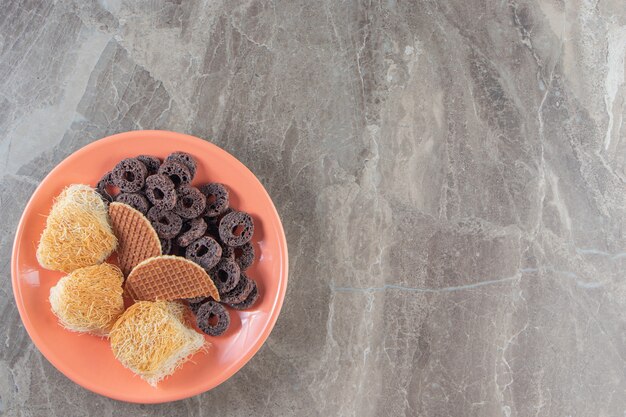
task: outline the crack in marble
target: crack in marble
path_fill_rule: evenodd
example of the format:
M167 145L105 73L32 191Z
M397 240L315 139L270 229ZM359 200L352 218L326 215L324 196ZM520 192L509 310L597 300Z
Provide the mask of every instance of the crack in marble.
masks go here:
M624 69L626 57L626 26L619 26L614 30L610 30L608 34L608 45L606 59L607 70L608 69L605 81L605 102L608 119L607 129L604 144L605 150L609 149L612 140L614 117L613 105L617 96L618 91L624 83L625 80ZM621 129L617 129L617 138Z
M390 284L386 284L379 287L367 287L363 288L353 287L338 287L331 285L330 289L334 292L363 292L367 293L374 292L379 292L389 290L393 290L413 292L434 293L461 291L506 282L518 280L525 274L530 274L540 271L535 268L525 268L519 270L517 274L507 277L497 279L481 281L475 283L458 286L454 286L439 288L412 287Z
M583 255L597 255L610 258L612 260L617 260L621 259L626 258L626 252L611 253L597 249L591 248L576 248L576 253Z

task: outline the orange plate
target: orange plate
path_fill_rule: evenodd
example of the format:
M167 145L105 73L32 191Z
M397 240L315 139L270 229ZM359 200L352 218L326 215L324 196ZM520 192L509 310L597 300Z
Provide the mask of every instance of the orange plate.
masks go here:
M246 364L266 340L278 317L286 291L288 270L288 259L285 235L277 212L267 192L255 176L238 160L215 145L188 135L163 131L134 131L114 135L95 142L79 150L60 163L39 185L26 207L17 229L12 256L12 282L15 299L24 325L34 343L46 358L60 371L76 383L99 394L120 400L141 403L157 403L183 399L211 389L228 379ZM260 298L254 307L246 311L230 310L231 324L227 332L219 337L205 337L213 344L207 353L197 353L181 368L154 389L114 359L107 339L70 332L60 326L51 311L48 300L49 290L63 274L41 268L36 259L36 247L54 198L66 186L73 183L96 184L102 175L123 158L144 154L154 155L163 158L170 153L178 150L190 153L196 158L198 169L193 183L197 185L208 182L221 182L229 188L233 207L250 213L256 222L253 240L257 258L248 272L256 281L260 292Z

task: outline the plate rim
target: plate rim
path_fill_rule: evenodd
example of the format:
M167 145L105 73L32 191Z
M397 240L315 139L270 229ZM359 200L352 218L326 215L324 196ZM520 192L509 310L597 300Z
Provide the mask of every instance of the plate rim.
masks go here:
M271 197L264 186L255 174L243 163L227 151L207 140L188 134L164 130L134 130L113 134L93 141L69 154L53 168L40 182L31 195L21 214L16 230L11 253L11 281L14 298L22 324L34 345L46 360L56 368L63 375L78 385L99 395L125 402L143 404L156 404L186 399L211 390L228 380L248 363L266 342L274 327L282 309L288 283L289 267L288 247L283 225L279 214ZM78 158L91 147L104 142L113 142L125 139L133 140L133 136L139 135L166 136L172 140L178 140L182 138L214 148L247 171L258 184L270 203L271 212L275 215L278 227L278 245L281 256L281 281L278 287L278 296L275 300L267 324L257 338L251 349L237 361L230 365L219 379L215 382L205 386L199 385L187 393L176 395L161 391L162 397L145 400L119 392L111 392L105 389L100 389L97 383L69 375L60 368L56 360L50 359L46 343L31 329L32 325L23 305L20 288L18 284L17 257L19 253L20 242L26 223L25 214L32 210L33 199L47 179L55 174L57 170L69 160Z

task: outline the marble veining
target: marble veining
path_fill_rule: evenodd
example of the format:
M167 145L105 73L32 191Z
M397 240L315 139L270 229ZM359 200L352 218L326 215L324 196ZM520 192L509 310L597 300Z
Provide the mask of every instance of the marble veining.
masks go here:
M130 1L116 0L0 1L0 272L5 284L0 290L0 416L207 416L624 416L626 412L626 86L626 9L622 0L365 0L361 1L203 0ZM175 403L148 406L116 402L84 390L64 377L41 356L22 327L10 287L10 254L16 226L26 202L41 179L67 155L100 137L133 129L167 129L204 137L232 153L256 173L274 200L284 224L290 252L290 280L283 311L267 343L238 374L213 391Z

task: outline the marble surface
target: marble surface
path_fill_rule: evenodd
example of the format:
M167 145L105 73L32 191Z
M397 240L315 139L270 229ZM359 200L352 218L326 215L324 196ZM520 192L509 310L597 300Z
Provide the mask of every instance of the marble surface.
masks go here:
M0 271L4 286L0 288L0 415L5 416L505 416L622 416L626 415L626 92L625 75L626 9L622 0L523 0L241 1L38 1L0 0ZM19 215L37 184L64 156L105 135L135 129L169 129L207 138L235 155L258 175L275 202L283 220L290 250L290 281L283 311L269 340L248 365L216 390L180 402L147 406L117 402L95 395L70 382L40 355L22 327L10 287L10 250Z

